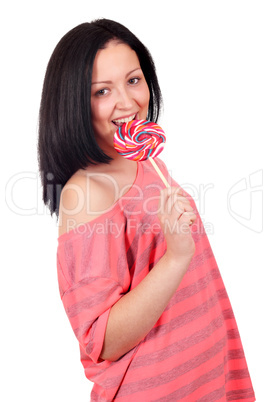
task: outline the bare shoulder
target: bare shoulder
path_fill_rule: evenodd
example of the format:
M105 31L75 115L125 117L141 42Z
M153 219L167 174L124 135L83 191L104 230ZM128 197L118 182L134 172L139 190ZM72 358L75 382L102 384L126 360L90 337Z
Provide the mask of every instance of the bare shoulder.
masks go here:
M116 184L111 176L105 174L93 170L80 170L73 175L67 182L63 188L61 193L59 211L59 236L73 229L81 224L87 223L106 212L110 209L116 200Z

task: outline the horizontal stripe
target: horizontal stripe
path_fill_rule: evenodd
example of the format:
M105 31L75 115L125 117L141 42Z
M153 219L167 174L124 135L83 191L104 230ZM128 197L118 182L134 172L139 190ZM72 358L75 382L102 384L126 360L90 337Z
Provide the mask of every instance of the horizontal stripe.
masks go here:
M211 298L195 308L188 311L183 314L179 315L171 320L169 323L155 327L150 331L145 340L150 340L156 337L160 337L178 328L186 325L193 322L202 316L208 313L210 309L214 307L218 302L218 293L216 292Z
M76 337L80 340L80 338L88 332L95 320L93 319L89 321L83 321L83 324L78 327L73 328L74 333Z
M214 256L210 246L202 250L202 253L199 254L194 256L192 260L188 270L191 271L204 264L209 259L214 257Z
M91 393L91 397L90 402L108 402L110 401L106 399L108 398L104 398L102 397L97 393L93 390Z
M226 393L225 388L225 386L222 386L221 388L214 390L211 392L202 397L197 399L195 402L214 402L219 401L220 398L224 397Z
M171 307L175 304L185 300L188 298L192 297L208 287L209 284L219 278L220 278L220 274L218 269L212 269L212 270L208 272L205 276L199 279L195 282L185 287L181 288L180 288L178 292L176 292L171 301L168 305L165 311Z
M229 320L234 319L234 314L232 309L231 308L227 308L229 309L223 310L223 315L225 319L225 320Z
M101 281L107 287L102 291L97 293L93 292L92 296L85 297L80 301L71 305L66 307L66 312L69 318L69 319L78 315L85 310L90 310L101 304L105 302L109 296L114 294L115 290L118 289L119 285L113 282L111 283L109 279L95 278L90 285L87 285L88 293L92 293L91 288L97 285ZM85 290L84 288L83 293L84 295Z
M222 376L224 372L224 366L225 365L221 364L207 373L204 374L190 383L180 388L176 391L172 393L167 394L166 396L158 399L155 399L151 402L163 402L178 401L190 395L194 392L199 388L205 384L207 384L214 380L214 379Z
M142 367L153 365L165 360L174 355L174 353L181 352L186 350L210 337L218 328L221 328L224 322L223 318L221 316L211 322L208 326L196 332L192 335L166 347L156 352L137 357L129 369L132 370Z
M246 389L243 389L228 391L226 394L227 401L230 401L243 399L254 398L254 399L251 399L252 401L256 399L254 397L254 393L251 387Z
M202 342L208 338L217 330L223 326L224 322L223 318L220 316L211 322L210 325L196 332L191 336L187 338L184 338L173 344L168 347L162 349L153 353L147 354L141 356L137 356L131 364L129 368L129 372L132 372L134 370L140 369L144 371L144 368L148 366L155 366L174 356L177 352L182 352ZM109 380L109 384L117 383L120 377L111 377ZM108 382L106 384L109 388Z
M132 383L128 383L121 386L118 396L122 396L131 395L137 392L141 389L147 389L154 388L163 384L167 384L177 378L194 369L198 367L208 360L217 354L221 352L226 344L226 339L224 338L218 342L211 348L207 350L199 355L176 367L171 370L164 373L158 376L144 379L137 382Z
M235 380L243 379L249 377L249 373L247 368L245 369L231 370L227 373L226 378L226 382L230 381Z
M239 333L237 328L233 328L227 331L228 337L230 339L238 339L240 338Z
M228 356L228 360L244 359L245 357L243 349L232 349L234 350L229 350L227 356Z

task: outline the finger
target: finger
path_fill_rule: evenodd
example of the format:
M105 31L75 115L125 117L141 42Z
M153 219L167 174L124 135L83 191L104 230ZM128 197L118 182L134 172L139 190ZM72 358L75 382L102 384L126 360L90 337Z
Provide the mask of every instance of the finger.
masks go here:
M170 193L167 205L172 206L175 204L178 205L179 209L185 209L189 207L187 206L191 207L189 200L184 196L182 194L182 190L180 189L175 188L173 192Z
M182 234L187 235L187 236L191 234L191 227L195 221L196 217L195 214L191 213L184 212L174 225L169 226L172 227L174 231L176 231L177 234Z
M183 201L185 200L178 199L180 200L176 200L175 204L174 202L174 207L177 208L178 208L178 213L181 210L188 212L192 212L194 210L190 203Z
M183 224L181 223L188 224L190 226L196 221L196 217L197 218L195 213L193 212L185 212L180 216L179 221L179 223Z
M185 203L189 203L190 205L190 196L181 188L175 188L175 190L173 194L173 196L180 200L184 201Z
M177 191L178 195L182 196L186 198L190 197L189 196L184 190L182 187L177 187Z
M177 198L177 197L181 196L180 191L181 190L176 187L169 187L171 188L166 188L160 191L160 203L159 201L160 208L160 212L165 213L170 213L174 203Z
M175 198L170 196L167 201L166 205L165 214L169 216L170 219L174 221L175 220L179 219L181 215L185 212L193 212L193 209L189 202L182 197L177 198L175 194Z
M182 195L184 191L180 188L176 187L172 187L161 190L159 208L159 213L168 215L170 219L179 219L183 212L189 212L194 211L189 201L186 197Z
M173 210L171 212L172 214L176 214L177 212L177 216L178 220L179 218L183 212L193 212L194 210L189 201L185 199L186 198L180 196L180 197L175 198L174 202L172 206Z

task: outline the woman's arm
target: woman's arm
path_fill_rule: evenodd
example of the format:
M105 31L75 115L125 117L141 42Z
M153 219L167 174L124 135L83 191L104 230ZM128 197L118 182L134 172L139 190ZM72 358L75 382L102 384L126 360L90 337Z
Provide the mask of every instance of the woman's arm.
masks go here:
M163 191L161 195L161 200L162 206L160 209L159 217L162 228L164 232L167 244L167 250L165 254L143 280L132 290L121 298L111 309L107 325L103 348L100 357L104 360L115 361L134 347L144 338L153 327L162 314L173 295L176 291L183 277L186 272L195 250L194 242L192 238L189 226L196 218L186 198L182 196L182 192L178 193L178 188L171 188ZM175 224L177 229L172 232L168 229L173 228Z

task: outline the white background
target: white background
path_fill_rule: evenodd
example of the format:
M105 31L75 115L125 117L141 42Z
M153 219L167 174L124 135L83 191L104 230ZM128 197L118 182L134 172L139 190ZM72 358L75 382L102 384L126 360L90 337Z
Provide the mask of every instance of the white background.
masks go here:
M1 189L2 232L1 249L1 391L1 400L5 402L23 400L28 402L59 401L89 401L91 385L84 377L77 344L60 301L56 273L57 224L42 204L36 152L39 102L46 65L56 44L65 33L78 24L100 17L110 18L122 23L132 30L150 50L155 61L165 106L160 122L167 135L167 145L162 157L174 178L195 196L202 218L209 229L209 237L236 316L258 402L267 401L267 260L265 250L267 246L267 223L263 209L267 202L265 182L267 178L267 128L268 60L267 56L268 34L267 1L143 1L35 1L17 1L2 6L1 15Z

